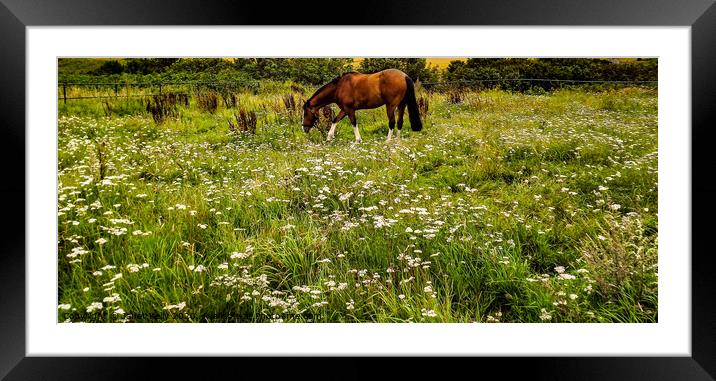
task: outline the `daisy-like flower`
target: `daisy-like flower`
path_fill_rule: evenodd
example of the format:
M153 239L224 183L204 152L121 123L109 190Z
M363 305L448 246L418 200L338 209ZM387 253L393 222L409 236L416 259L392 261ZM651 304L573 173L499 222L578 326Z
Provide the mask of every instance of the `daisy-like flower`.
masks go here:
M103 308L103 304L100 302L93 302L87 307L86 311L87 313L91 313L97 310L101 310Z
M175 310L175 309L179 311L183 310L186 306L186 302L182 302L174 305L168 305L163 308L165 310L170 310L168 311Z
M121 301L121 299L119 295L115 293L110 296L105 297L103 300L104 303L114 303L120 301Z
M539 316L540 320L544 321L548 321L552 319L552 316L545 308L541 308L541 312Z

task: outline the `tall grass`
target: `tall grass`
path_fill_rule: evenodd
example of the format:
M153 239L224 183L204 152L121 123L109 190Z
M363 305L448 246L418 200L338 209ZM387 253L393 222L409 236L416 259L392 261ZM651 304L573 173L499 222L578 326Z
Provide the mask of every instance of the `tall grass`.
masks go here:
M237 104L219 101L212 113L195 98L175 103L175 113L158 124L143 100L115 99L106 107L100 99L59 103L58 200L59 321L116 322L656 322L658 317L657 263L658 239L656 92L639 88L597 93L563 90L541 95L513 94L496 90L461 93L458 103L450 93L420 93L429 122L421 133L405 129L401 143L386 146L387 119L384 108L358 111L357 117L364 143L355 145L348 121L340 122L336 140L327 145L319 132L301 132L299 94L287 85L266 93L236 92ZM321 116L322 124L334 114Z

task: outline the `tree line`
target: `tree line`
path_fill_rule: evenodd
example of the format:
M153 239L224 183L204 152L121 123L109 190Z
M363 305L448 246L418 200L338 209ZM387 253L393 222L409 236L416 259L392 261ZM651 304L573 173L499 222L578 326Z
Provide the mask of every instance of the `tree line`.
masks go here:
M320 85L343 73L355 70L368 73L394 67L405 72L416 82L431 83L443 81L452 82L467 82L483 80L493 81L478 84L483 87L496 87L516 91L524 91L536 87L550 91L557 83L508 81L517 78L542 78L564 80L633 81L656 81L658 76L658 60L649 58L639 59L540 58L470 58L466 60L453 60L443 71L429 64L427 58L366 58L359 60L348 58L143 58L106 59L82 66L70 61L79 59L68 58L58 60L59 70L58 77L60 82L100 82L207 81L251 81L262 80L289 81L309 85Z
M447 81L469 83L472 87L476 84L482 87L495 87L515 91L525 91L537 88L548 90L564 85L563 81L658 81L658 62L656 58L616 59L565 58L475 58L464 61L452 61L445 70L443 78ZM513 79L550 79L555 81L517 81ZM490 82L478 82L482 80L490 80ZM579 84L579 82L574 82L569 85Z

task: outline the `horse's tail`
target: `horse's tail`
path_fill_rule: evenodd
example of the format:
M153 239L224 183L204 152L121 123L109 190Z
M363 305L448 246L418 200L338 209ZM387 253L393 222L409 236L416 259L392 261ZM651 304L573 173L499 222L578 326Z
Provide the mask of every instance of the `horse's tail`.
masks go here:
M414 84L412 80L409 76L405 77L407 87L405 96L404 101L407 105L411 127L412 131L422 131L422 123L420 119L420 115L418 106L415 95Z

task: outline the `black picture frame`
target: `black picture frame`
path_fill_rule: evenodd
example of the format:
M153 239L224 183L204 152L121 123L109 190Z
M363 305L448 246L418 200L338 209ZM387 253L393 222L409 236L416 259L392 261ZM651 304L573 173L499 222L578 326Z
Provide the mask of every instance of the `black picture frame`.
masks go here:
M536 0L524 1L460 1L402 0L387 4L383 1L367 0L342 13L336 3L323 1L271 2L236 0L212 1L82 0L0 0L0 37L3 55L0 59L0 114L4 146L0 151L5 181L0 182L0 193L5 201L4 209L9 213L0 252L0 376L10 380L59 379L123 379L148 376L147 369L160 369L164 378L186 374L187 366L176 366L187 360L147 358L78 358L25 357L25 209L27 201L25 194L25 40L26 26L63 25L322 25L536 25L691 26L692 102L692 160L691 187L692 243L691 257L692 271L692 298L691 357L603 357L470 358L470 367L487 367L507 372L510 379L520 374L524 379L635 380L713 380L716 376L716 317L713 268L709 217L714 216L716 189L710 182L712 158L708 145L714 142L716 93L716 9L712 0L686 1L647 0L559 1ZM361 360L341 359L343 374L357 373L366 367ZM219 364L199 365L193 363L188 367L205 371L220 370ZM276 366L271 375L297 373L291 366ZM318 363L302 359L310 367ZM400 373L405 369L391 368Z

